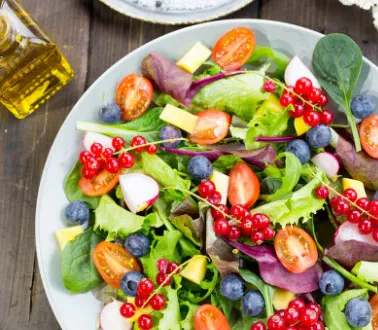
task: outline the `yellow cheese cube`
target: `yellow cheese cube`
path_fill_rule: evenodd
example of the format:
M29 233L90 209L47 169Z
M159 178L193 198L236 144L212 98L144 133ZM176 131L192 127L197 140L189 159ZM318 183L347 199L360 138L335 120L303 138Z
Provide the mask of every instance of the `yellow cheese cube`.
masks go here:
M206 276L207 268L207 258L208 257L200 255L202 256L195 256L192 258L181 272L181 276L199 285L205 277Z
M198 117L186 111L172 105L167 104L164 109L160 115L160 119L177 127L191 134L193 133L197 123Z
M190 73L194 73L209 57L211 54L211 50L198 41L176 64L181 68L186 71Z
M295 296L295 294L289 291L279 288L275 288L272 299L273 304L276 310L286 309L291 300L293 300Z
M223 204L227 204L228 191L229 185L229 176L222 173L214 170L212 175L210 179L215 185L216 186L216 190L220 193L222 197L221 202Z
M63 251L65 247L69 241L73 241L78 235L84 232L82 226L73 226L75 227L70 227L59 230L55 233L55 235L61 250Z
M304 122L303 115L302 117L296 118L295 117L294 124L294 125L297 135L300 136L304 134L310 130L311 126Z
M350 188L354 189L357 193L358 198L367 197L367 196L364 185L361 181L351 179L347 178L343 178L342 181L343 186L344 190Z

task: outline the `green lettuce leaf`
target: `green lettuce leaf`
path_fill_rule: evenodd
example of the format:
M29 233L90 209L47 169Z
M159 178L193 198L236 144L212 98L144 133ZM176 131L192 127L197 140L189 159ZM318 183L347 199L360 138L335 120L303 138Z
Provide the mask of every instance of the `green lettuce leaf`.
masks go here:
M178 230L192 242L196 245L200 247L200 238L196 229L194 226L193 222L193 218L188 215L181 215L173 218L169 218L169 219Z
M213 166L214 170L224 173L228 172L231 169L235 163L241 162L244 161L240 158L236 156L232 155L223 155L213 162Z
M218 74L225 71L220 67L220 66L215 63L211 61L207 61L202 64L202 66L208 67L202 73L195 76L194 76L193 80L195 81L200 80L204 78Z
M164 288L164 292L167 299L167 304L165 308L162 312L162 317L159 321L159 329L174 330L181 330L180 324L181 320L180 308L179 306L178 291L181 287L181 277L177 276L174 280L175 284L175 289L169 286Z
M202 88L195 96L192 101L191 108L194 112L198 112L204 109L216 109L225 111L231 114L235 114L243 120L250 121L261 103L269 97L270 93L265 92L262 87L263 87L264 80L262 75L263 71L259 72L253 71L246 72L248 73L233 76L219 80Z
M358 261L354 267L353 266L352 273L354 274L359 278L365 281L372 283L378 282L378 262Z
M163 108L164 107L168 104L170 104L182 109L187 109L187 107L178 101L168 94L165 93L160 91L154 91L153 100L154 103L158 106Z
M194 328L194 319L195 313L199 306L195 304L193 304L187 301L181 301L180 304L181 317L182 321L180 323L181 329L186 330L193 330Z
M144 136L148 141L154 141L158 140L159 130L167 124L160 119L160 114L163 108L153 108L148 110L140 117L136 119L131 121L118 124L101 124L88 122L78 121L77 124L77 128L78 130L95 132L107 135L112 137L119 136L125 139L126 142L130 142L132 138L138 135Z

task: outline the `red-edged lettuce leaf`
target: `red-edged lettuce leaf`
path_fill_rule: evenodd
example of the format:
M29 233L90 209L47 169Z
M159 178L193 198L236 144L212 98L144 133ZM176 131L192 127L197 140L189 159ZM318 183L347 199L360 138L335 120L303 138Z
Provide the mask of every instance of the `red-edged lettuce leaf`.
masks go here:
M319 288L319 280L323 272L321 266L317 264L303 273L299 274L296 274L289 271L281 264L276 255L274 248L267 244L256 246L250 246L234 241L228 241L229 244L243 253L257 261L259 265L260 277L267 283L298 294L313 292Z
M326 250L326 255L331 258L337 261L343 265L347 267L352 267L359 261L378 262L378 246L376 245L354 240L349 240L338 244Z

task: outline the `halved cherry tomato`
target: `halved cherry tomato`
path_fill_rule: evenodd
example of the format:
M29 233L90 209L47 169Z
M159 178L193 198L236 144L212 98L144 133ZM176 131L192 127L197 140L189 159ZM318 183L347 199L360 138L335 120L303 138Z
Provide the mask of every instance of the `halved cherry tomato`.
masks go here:
M370 156L374 158L378 158L378 114L373 114L362 121L360 128L360 132L361 144L364 149Z
M260 183L256 175L250 167L246 164L242 162L237 162L232 168L229 173L229 182L228 199L231 205L235 205L240 204L249 209L257 200L260 194Z
M372 308L372 326L373 330L378 330L378 294L375 294L369 301Z
M197 114L198 120L194 132L189 136L189 140L192 142L204 145L214 144L220 141L227 136L227 135L231 121L231 117L226 113L222 111L216 110L205 110Z
M214 306L209 304L201 305L197 310L195 314L195 330L230 330L229 324L226 318L220 310Z
M120 281L124 274L130 271L136 271L140 272L141 270L137 260L124 248L116 244L107 241L103 241L98 244L95 248L92 253L92 258L98 271L105 282L109 285L115 288L120 289Z
M252 31L246 28L242 27L238 27L231 30L224 35L219 39L214 47L212 56L214 61L222 68L227 71L235 70L238 69L246 63L251 56L253 51L255 47L256 38Z
M314 266L318 258L318 252L314 241L310 235L299 227L289 225L277 233L274 241L274 245L277 256L281 263L290 271L297 274L302 273L313 266Z
M106 194L114 188L118 182L119 178L119 173L111 173L103 169L98 175L91 179L87 179L83 177L80 178L78 185L84 194L91 197L101 196Z
M135 119L142 115L148 108L152 100L153 92L153 86L149 80L137 74L130 74L123 79L118 86L116 97L116 102L121 108L122 113L121 114L123 120L128 121Z

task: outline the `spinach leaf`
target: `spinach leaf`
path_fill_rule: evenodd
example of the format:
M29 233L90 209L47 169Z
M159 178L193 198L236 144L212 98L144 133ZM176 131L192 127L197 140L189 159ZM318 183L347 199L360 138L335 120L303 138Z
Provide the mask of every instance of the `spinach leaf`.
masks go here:
M64 186L64 190L67 198L70 201L82 201L87 203L90 208L95 209L98 205L100 198L98 197L91 197L87 196L82 192L78 186L78 183L81 177L82 165L78 161L75 166L70 173L67 178Z
M137 135L143 136L149 141L154 141L158 140L159 130L167 124L160 119L160 114L163 108L153 108L148 110L140 117L136 119L131 121L118 124L102 124L87 122L77 121L77 128L78 130L95 132L107 135L112 137L119 136L125 139L126 142L130 142L133 137Z
M223 155L213 162L213 166L214 170L224 173L228 172L233 166L235 164L244 160L236 156L232 155Z
M312 65L315 74L320 83L334 101L341 106L344 110L352 130L355 146L357 152L361 151L361 145L357 128L350 106L353 92L359 78L363 64L362 53L359 47L349 36L342 34L330 34L320 39L315 48L312 60Z
M258 46L258 44L255 48L251 57L246 63L251 65L260 66L266 62L263 60L267 59L276 64L275 73L278 77L283 77L286 68L290 60L286 55L278 51L266 46Z
M221 310L228 320L230 320L234 309L234 303L226 298L221 294L219 284L216 289L213 292L210 297L211 301L211 304L215 306Z
M92 260L92 252L96 245L102 241L103 239L95 233L90 227L89 229L77 237L74 241L70 241L66 246L62 255L62 277L64 285L71 293L82 293L90 291L96 288L102 283L102 279L98 272Z
M178 101L168 94L165 93L160 91L154 91L153 100L154 103L158 106L163 108L164 107L168 104L170 104L182 109L187 109L187 107Z
M203 67L204 66L208 68L201 73L202 74L197 75L192 79L195 81L200 80L204 78L218 74L225 71L220 67L220 66L215 63L211 61L207 61L203 63Z

